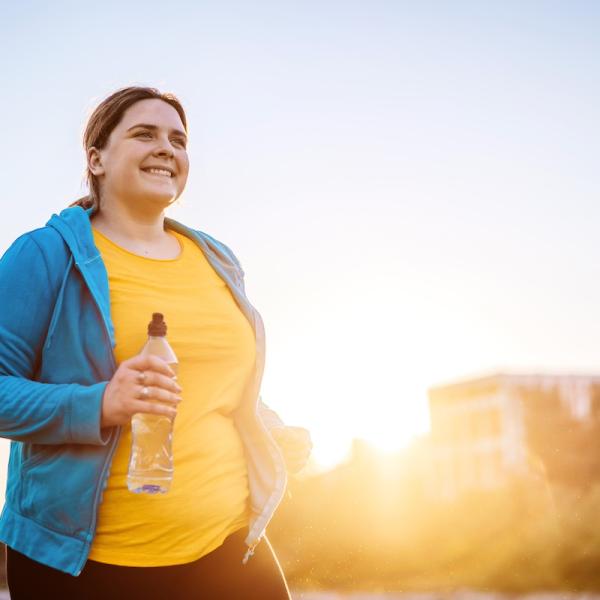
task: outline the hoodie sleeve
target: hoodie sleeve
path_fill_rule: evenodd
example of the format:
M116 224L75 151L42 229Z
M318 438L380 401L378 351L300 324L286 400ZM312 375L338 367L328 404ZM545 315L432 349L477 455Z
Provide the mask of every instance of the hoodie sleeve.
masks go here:
M259 402L258 409L259 415L264 425L270 430L274 428L283 427L286 425L283 421L275 411L269 407L262 401L262 397L259 397Z
M70 383L58 384L41 383L34 380L61 282L54 271L52 274L44 255L31 233L18 238L0 260L0 436L18 441L45 444L80 443L105 444L108 438L104 439L100 427L101 404L106 381L89 386Z

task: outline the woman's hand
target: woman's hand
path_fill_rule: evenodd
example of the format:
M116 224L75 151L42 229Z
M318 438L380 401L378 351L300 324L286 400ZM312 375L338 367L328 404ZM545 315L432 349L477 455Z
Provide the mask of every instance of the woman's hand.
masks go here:
M308 430L301 427L283 426L281 427L273 427L270 431L281 450L285 460L287 468L290 473L295 473L299 471L307 464L312 448L312 444L310 434Z
M164 360L156 356L148 355L144 356L139 355L122 362L105 389L102 401L101 428L128 423L134 413L148 413L167 416L171 418L175 418L177 405L181 400L181 389L174 379L175 373Z

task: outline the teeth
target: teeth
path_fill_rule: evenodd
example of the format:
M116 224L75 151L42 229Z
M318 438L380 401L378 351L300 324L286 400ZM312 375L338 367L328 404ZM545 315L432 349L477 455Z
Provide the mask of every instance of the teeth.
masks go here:
M146 169L146 171L155 174L157 174L170 177L172 176L170 172L166 170L151 168L150 169Z

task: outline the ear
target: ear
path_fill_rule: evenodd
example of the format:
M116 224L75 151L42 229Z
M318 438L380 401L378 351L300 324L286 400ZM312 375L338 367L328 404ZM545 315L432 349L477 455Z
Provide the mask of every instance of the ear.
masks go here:
M87 156L88 168L93 175L98 176L103 175L105 172L102 162L102 157L100 151L95 147L90 147L87 152Z

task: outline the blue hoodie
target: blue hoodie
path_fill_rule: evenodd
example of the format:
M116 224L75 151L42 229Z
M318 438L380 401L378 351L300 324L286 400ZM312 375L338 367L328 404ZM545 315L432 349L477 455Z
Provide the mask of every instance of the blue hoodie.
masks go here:
M111 318L107 271L93 240L90 218L94 211L73 206L52 217L45 226L19 237L0 260L0 436L11 439L11 444L5 506L0 517L0 541L37 561L76 576L84 567L96 529L97 513L121 431L120 427L100 428L101 407L104 388L116 370L114 330ZM257 357L254 374L233 417L247 454L251 514L245 562L252 554L285 491L286 473L283 458L268 429L282 424L278 416L260 401L259 394L266 355L262 319L245 296L242 268L229 248L206 234L166 218L165 225L193 240L225 283L255 332Z

